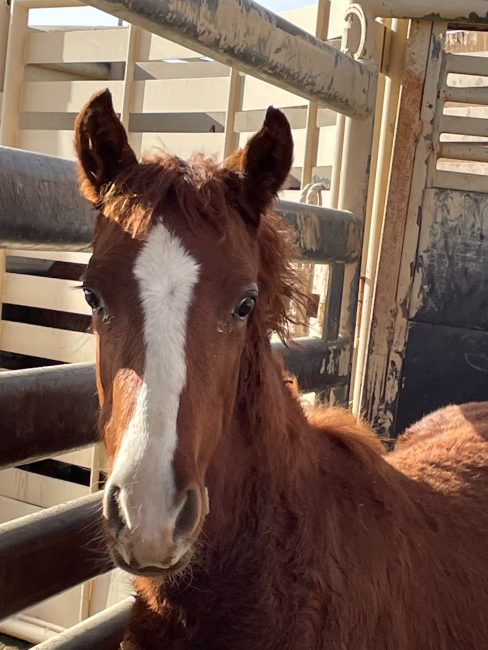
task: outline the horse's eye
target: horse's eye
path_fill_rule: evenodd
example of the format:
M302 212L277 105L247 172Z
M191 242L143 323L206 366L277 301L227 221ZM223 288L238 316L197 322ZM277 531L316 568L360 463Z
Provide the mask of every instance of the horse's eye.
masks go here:
M83 287L84 296L87 303L94 313L99 312L102 308L102 302L100 298L91 288L87 287Z
M252 296L247 296L238 304L233 313L233 316L238 320L245 320L249 316L253 309L255 304L255 298L251 297Z

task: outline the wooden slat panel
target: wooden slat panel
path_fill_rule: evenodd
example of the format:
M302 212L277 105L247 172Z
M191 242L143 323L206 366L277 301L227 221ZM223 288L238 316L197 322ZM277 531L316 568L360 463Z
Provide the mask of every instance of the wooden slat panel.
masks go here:
M163 147L169 151L183 158L188 158L193 154L201 151L210 156L216 155L219 159L223 157L224 133L207 133L203 134L189 133L166 133L162 134L150 133L142 135L142 148L148 151Z
M184 63L172 63L164 61L156 61L140 62L136 65L135 80L143 80L147 74L156 79L183 79L198 78L227 77L231 76L229 67L215 61L202 61L197 59L193 61L187 61Z
M488 76L488 58L484 57L470 56L464 55L446 54L446 71L449 73L465 74L483 76Z
M110 29L105 28L101 30L58 31L48 32L32 32L27 35L26 42L25 64L33 64L87 62L100 62L125 61L127 49L128 28Z
M76 158L73 143L73 132L69 131L30 130L30 131L21 130L18 135L18 147L30 151L73 160Z
M322 127L319 132L319 140L317 158L317 166L332 166L334 159L334 147L336 131L336 126ZM297 129L292 131L294 146L294 162L296 166L301 166L304 159L306 133L305 129ZM239 145L242 147L254 133L252 132L240 133Z
M96 356L96 339L94 335L51 328L47 328L21 323L2 321L1 326L2 337L0 341L0 350L15 353L22 354L71 363L77 362L94 361Z
M40 507L47 508L88 495L90 491L88 487L65 481L32 473L20 469L13 468L0 471L0 495L5 497L14 499Z
M133 90L134 94L134 105L142 107L141 112L155 113L174 112L178 113L191 112L213 112L226 111L230 79L225 77L215 78L172 79L141 81L134 82Z
M226 110L230 79L223 77L214 78L174 79L139 81L134 82L134 105L141 105L141 112L157 113L172 112L182 113L187 112L213 112ZM115 110L121 112L122 103L123 81L69 81L67 82L30 82L24 84L23 96L21 110L25 112L76 113L82 108L90 96L98 90L109 87L112 92Z
M3 302L20 305L81 314L91 315L91 311L86 302L82 291L75 288L80 286L80 282L8 273L6 275Z
M21 106L21 111L30 112L57 112L78 113L94 92L109 87L112 93L115 110L120 113L122 105L123 81L69 81L67 82L31 82L23 84L23 90Z
M57 456L56 460L83 467L90 468L92 464L93 458L93 447L85 449L67 453Z
M488 120L482 118L462 117L443 115L440 121L438 131L440 133L447 133L465 135L471 135L475 136L488 137Z
M148 57L146 58L149 60L180 59L184 59L200 57L203 55L178 44L155 35L151 35Z
M37 250L33 251L20 249L7 249L7 256L15 256L58 261L82 264L87 264L91 256L91 253L66 252L58 251L43 251Z
M270 104L277 108L288 107L305 107L306 104L303 98L262 81L247 75L245 83L243 101L243 111L267 108Z
M225 122L225 112L168 113L132 113L129 122L129 131L132 133L146 133L150 132L157 133L205 133L212 132L223 133Z
M235 129L237 133L257 131L263 123L266 112L266 108L261 109L244 111L236 113ZM307 107L297 107L293 108L282 108L289 122L292 129L303 129L306 127L307 111ZM337 118L337 113L328 109L318 109L317 126L320 127L334 126Z
M32 514L40 511L40 508L36 506L0 496L0 525L14 519Z

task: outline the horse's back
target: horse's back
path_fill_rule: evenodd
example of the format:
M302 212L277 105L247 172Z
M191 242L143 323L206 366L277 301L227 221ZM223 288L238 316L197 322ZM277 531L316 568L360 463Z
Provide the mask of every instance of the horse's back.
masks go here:
M402 472L401 480L406 499L411 506L410 517L406 518L410 543L412 578L410 589L403 585L406 611L411 613L417 623L410 631L416 638L406 647L431 648L457 648L465 650L486 647L488 623L479 613L488 607L488 402L449 406L428 415L409 428L399 439L395 450L386 456L389 463Z
M474 402L461 405L452 405L438 410L426 416L410 427L399 437L394 451L387 455L389 462L410 477L433 484L442 491L449 491L451 487L458 490L460 479L466 488L486 485L488 491L488 402Z

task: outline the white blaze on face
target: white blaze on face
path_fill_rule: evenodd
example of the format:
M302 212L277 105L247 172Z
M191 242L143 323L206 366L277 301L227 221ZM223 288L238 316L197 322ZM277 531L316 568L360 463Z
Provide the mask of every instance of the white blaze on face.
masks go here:
M135 263L134 274L138 282L144 316L145 370L142 384L138 393L134 413L122 438L108 487L115 485L120 488L119 502L129 530L135 532L142 542L160 544L162 531L174 526L176 515L174 500L175 492L173 462L177 441L177 418L181 393L186 383L186 330L188 313L199 274L199 265L185 249L179 239L160 223L152 229Z

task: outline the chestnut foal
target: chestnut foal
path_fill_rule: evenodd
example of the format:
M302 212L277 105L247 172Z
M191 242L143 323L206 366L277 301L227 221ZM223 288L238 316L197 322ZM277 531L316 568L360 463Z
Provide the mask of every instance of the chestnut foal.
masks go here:
M98 339L97 368L101 427L110 459L110 476L104 493L104 515L115 564L136 575L137 599L123 645L126 650L478 650L488 647L488 539L487 404L451 407L428 418L411 431L393 454L385 455L380 441L345 409L325 409L306 417L272 353L269 340L270 331L286 332L286 303L300 292L289 263L289 249L283 226L268 210L291 168L293 145L289 125L281 112L270 107L263 126L243 150L220 165L198 156L188 163L166 153L138 162L112 106L110 92L95 94L76 120L76 141L83 191L99 210L90 262L83 283Z

